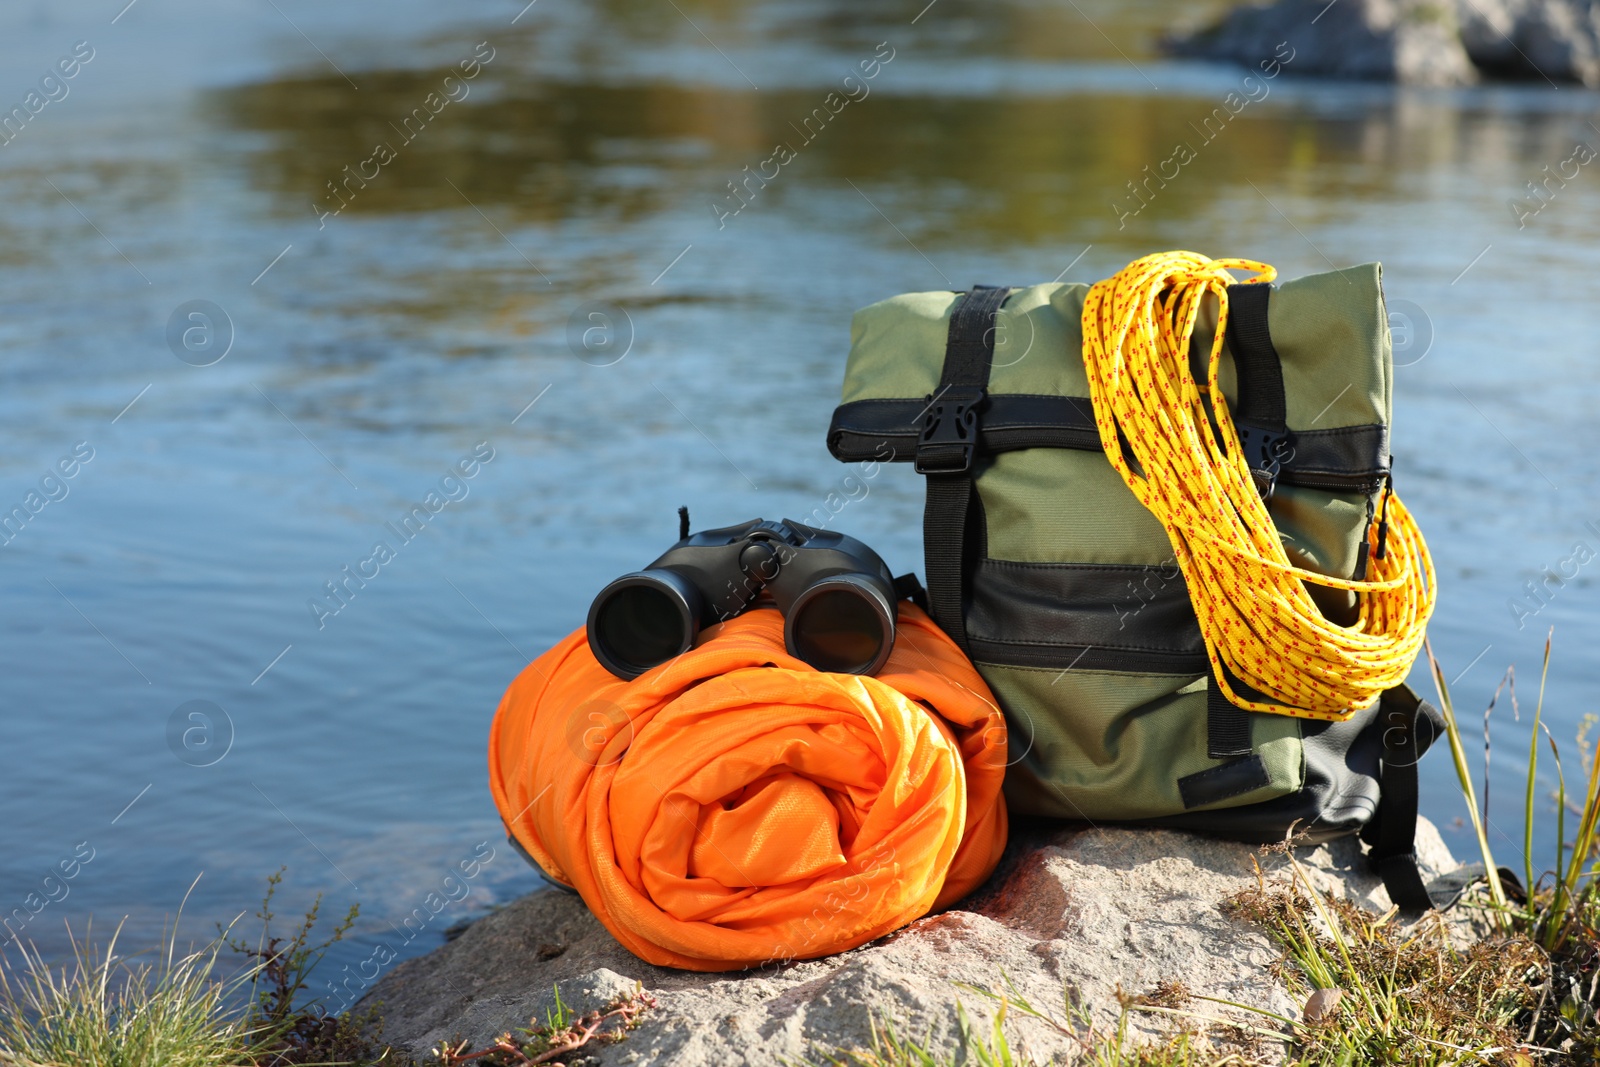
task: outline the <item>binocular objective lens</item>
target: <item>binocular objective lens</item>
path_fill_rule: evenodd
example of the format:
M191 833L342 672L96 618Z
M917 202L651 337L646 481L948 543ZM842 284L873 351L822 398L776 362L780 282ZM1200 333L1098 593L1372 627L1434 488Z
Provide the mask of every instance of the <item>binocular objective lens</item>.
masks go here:
M685 633L684 609L670 592L657 586L637 583L614 591L599 608L595 619L594 634L607 656L635 676L671 659L683 651L693 635Z
M863 594L851 588L833 588L819 591L800 604L788 621L797 656L820 670L835 673L862 673L874 666L888 637L880 610Z

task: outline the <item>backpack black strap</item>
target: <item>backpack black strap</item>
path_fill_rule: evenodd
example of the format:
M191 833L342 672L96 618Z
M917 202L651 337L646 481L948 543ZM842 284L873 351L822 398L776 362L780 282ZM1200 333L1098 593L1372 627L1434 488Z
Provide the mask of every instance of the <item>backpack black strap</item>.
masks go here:
M1247 755L1252 751L1250 712L1233 704L1224 694L1214 675L1208 679L1207 704L1207 738L1209 759L1226 760ZM1230 677L1230 683L1238 689L1240 683Z
M1235 284L1228 288L1228 319L1225 338L1235 363L1238 398L1231 411L1252 476L1263 497L1270 499L1283 461L1287 456L1288 433L1283 375L1280 357L1271 339L1267 316L1272 290L1267 284ZM1252 750L1249 712L1230 703L1213 676L1209 681L1207 712L1208 756L1213 759L1226 760L1249 754ZM1227 679L1234 691L1259 696L1230 674Z
M931 617L965 652L968 648L963 617L963 572L967 546L967 530L974 488L972 471L978 439L979 410L985 398L993 356L996 315L1011 289L979 286L962 296L950 320L945 358L938 388L928 397L915 456L915 469L927 477L924 523L925 568Z
M1290 435L1286 421L1286 401L1281 361L1270 336L1268 309L1272 293L1271 285L1246 283L1228 286L1228 321L1225 338L1234 360L1237 378L1237 401L1231 411L1252 475L1264 499L1270 499L1281 468L1290 451Z
M915 573L907 573L894 577L894 590L897 599L908 599L925 612L929 609L928 594Z
M1444 725L1439 713L1404 684L1386 691L1380 699L1383 753L1379 782L1380 796L1378 811L1361 835L1369 846L1368 858L1373 870L1381 876L1393 904L1406 914L1418 914L1436 906L1420 873L1415 845L1419 798L1417 763L1433 738L1443 733ZM1432 731L1425 740L1421 735L1424 730Z

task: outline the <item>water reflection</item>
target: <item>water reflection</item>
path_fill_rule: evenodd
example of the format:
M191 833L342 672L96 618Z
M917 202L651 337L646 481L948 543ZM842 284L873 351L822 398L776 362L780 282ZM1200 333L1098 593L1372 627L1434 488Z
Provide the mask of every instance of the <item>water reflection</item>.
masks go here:
M286 78L231 89L214 95L208 114L221 129L271 135L246 177L285 213L365 215L492 208L523 224L553 225L567 219L624 225L655 214L701 212L715 230L746 205L768 211L847 182L881 191L896 206L895 222L917 241L982 240L996 244L1113 240L1147 209L1167 220L1201 216L1255 182L1336 191L1344 208L1355 198L1383 200L1413 196L1417 176L1452 167L1497 168L1566 158L1585 123L1566 111L1508 109L1490 93L1380 93L1239 74L1212 96L1072 95L999 99L897 90L894 52L876 78L754 93L665 82L632 84L528 79L521 71L486 66L464 101L451 104L418 133L410 116L452 76L452 67L365 73L361 93L348 92L338 77ZM393 155L368 182L363 161Z

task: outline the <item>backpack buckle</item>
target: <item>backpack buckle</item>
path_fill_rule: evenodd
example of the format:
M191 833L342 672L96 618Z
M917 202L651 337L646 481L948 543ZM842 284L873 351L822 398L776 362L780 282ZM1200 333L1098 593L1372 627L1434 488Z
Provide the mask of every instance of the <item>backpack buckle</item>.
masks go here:
M983 390L963 390L948 386L940 392L929 396L916 449L914 467L918 474L956 474L968 472L972 467L978 432L978 407L986 397Z
M1234 420L1246 463L1250 470L1252 479L1262 499L1270 500L1283 465L1294 456L1291 432L1286 429L1278 430L1243 421Z

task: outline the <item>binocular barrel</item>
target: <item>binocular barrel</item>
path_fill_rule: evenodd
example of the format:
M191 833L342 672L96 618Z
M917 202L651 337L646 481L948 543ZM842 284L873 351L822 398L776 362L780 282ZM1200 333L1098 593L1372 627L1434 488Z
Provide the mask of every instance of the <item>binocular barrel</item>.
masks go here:
M592 603L587 622L588 643L596 658L611 673L629 680L690 650L698 634L704 614L703 600L694 585L676 572L662 567L628 574L610 583Z
M881 583L859 573L841 573L819 578L806 586L785 611L785 640L789 653L822 671L834 673L873 674L880 670L893 648L897 607L891 578L886 597Z
M590 608L587 624L589 646L600 663L617 676L629 680L690 650L702 628L741 614L767 590L785 616L785 639L789 653L823 672L867 674L876 672L887 659L894 643L897 599L888 566L868 547L855 539L789 522L754 521L741 525L687 536L647 568L618 578L601 591Z

